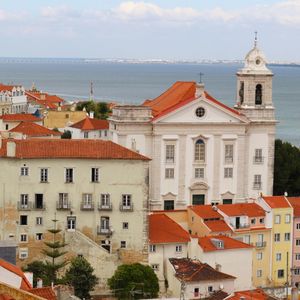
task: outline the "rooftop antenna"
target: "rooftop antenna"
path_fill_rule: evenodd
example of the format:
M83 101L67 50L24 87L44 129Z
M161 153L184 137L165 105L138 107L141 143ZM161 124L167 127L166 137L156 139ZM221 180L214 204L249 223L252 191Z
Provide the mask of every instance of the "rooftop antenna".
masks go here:
M202 77L204 74L200 72L198 75L199 75L199 83L202 83Z
M256 31L253 33L255 34L254 45L255 49L257 46L257 40L258 42L257 36L258 32Z
M93 85L93 81L91 81L90 84L90 99L88 100L93 101L94 100Z

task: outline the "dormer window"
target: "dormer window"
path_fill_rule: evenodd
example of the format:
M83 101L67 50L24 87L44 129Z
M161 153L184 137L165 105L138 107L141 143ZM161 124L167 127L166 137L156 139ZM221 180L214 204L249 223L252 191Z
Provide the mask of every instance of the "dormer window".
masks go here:
M255 105L262 105L262 86L261 84L257 84L256 86L255 97Z

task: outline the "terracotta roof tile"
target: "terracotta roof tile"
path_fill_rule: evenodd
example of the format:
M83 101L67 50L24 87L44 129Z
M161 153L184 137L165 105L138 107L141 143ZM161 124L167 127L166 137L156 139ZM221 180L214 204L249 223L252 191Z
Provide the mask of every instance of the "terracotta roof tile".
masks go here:
M192 206L188 206L188 209L190 209L203 219L205 220L212 219L222 219L222 215L217 212L218 211L214 209L214 206L210 205L196 205Z
M291 207L287 200L285 196L263 196L262 198L264 199L271 208L287 208Z
M43 298L49 300L57 300L55 293L51 287L43 287L41 288L37 288L31 289L27 292L29 292L35 295Z
M170 243L187 243L190 239L189 234L178 224L170 218L164 214L150 214L149 217L149 241L151 244Z
M294 216L296 217L300 217L300 197L287 197L287 199L291 206L293 207L294 211Z
M87 116L86 118L70 126L70 127L79 129L84 130L93 130L108 129L109 127L109 122L106 120L102 120L91 118Z
M14 87L19 87L19 85L7 85L0 83L0 92L3 91L12 91Z
M271 296L266 293L261 289L257 289L253 290L249 290L241 291L234 292L234 294L225 299L235 300L239 300L243 297L246 300L274 300L278 298L276 298Z
M219 236L211 236L201 237L198 239L198 243L201 248L202 248L204 252L217 251L221 251L233 249L249 249L253 248L251 245L247 244L229 237L221 235L217 235ZM223 248L218 248L213 242L213 240L219 240L223 242Z
M57 131L51 130L47 128L32 122L21 122L15 127L8 131L10 132L14 132L21 133L25 135L34 137L43 136L59 136L62 134L61 133Z
M20 113L22 114L7 114L0 116L0 119L7 122L12 121L12 122L16 121L31 122L37 122L41 121L41 118L36 117L35 115L30 114L26 114Z
M226 214L226 215L231 216L240 216L244 215L250 217L256 217L265 216L265 213L264 209L257 204L255 203L238 203L234 204L230 204L218 205L218 209Z
M201 262L197 260L192 260L188 258L170 258L169 261L173 266L175 270L175 276L181 280L187 282L212 281L216 281L230 279L235 279L235 277L228 274L223 273L216 270L207 264Z
M216 291L209 295L211 296L204 298L201 299L204 300L221 300L225 299L228 295L228 293L227 293L222 290L217 290L219 291Z
M95 159L113 159L136 160L151 160L144 156L112 142L110 141L97 140L49 139L40 139L19 140L2 140L2 147L0 150L0 157L7 157L7 142L14 143L16 147L15 154L16 158L70 158Z
M204 224L209 228L212 233L215 232L230 232L232 231L230 227L228 226L224 220L209 220L204 222Z

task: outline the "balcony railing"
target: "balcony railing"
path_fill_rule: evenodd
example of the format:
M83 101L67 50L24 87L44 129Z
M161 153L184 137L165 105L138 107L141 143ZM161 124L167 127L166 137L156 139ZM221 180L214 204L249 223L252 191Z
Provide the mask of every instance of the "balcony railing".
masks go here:
M235 224L235 225L231 223L230 224L231 226L236 229L243 229L251 227L250 226L250 224L237 224L239 225Z
M81 210L88 211L93 211L94 209L94 203L92 202L93 203L88 203L82 202L81 205Z
M35 210L45 210L46 209L46 205L44 203L40 204L38 204L34 203L33 208Z
M100 202L99 204L98 202L98 210L101 211L111 211L112 209L112 203L110 203L104 204Z
M126 211L124 212L129 211L133 211L133 204L128 205L124 205L121 203L119 208L121 212L122 211Z
M101 227L99 224L97 227L97 234L100 235L104 235L108 236L112 235L112 232L110 228L108 227L109 228L105 227Z
M27 204L24 204L19 201L18 204L18 210L24 210L22 211L31 210L33 206L32 202L30 202L29 200Z
M266 247L266 241L258 241L260 242L256 242L255 245L256 248L262 248Z
M253 183L253 189L256 190L260 190L262 187L262 183L260 182L256 183Z
M264 161L264 157L260 156L254 156L253 159L253 163L256 164L262 164Z
M63 203L59 201L58 200L56 207L57 210L70 210L71 208L71 204L70 202L64 203Z

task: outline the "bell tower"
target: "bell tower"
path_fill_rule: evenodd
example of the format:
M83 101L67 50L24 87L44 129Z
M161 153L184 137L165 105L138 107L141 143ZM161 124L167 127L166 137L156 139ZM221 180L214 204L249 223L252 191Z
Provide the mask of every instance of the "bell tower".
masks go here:
M262 51L257 46L257 33L255 33L254 47L249 51L245 58L244 67L237 72L237 101L235 108L244 114L251 120L255 121L264 120L275 120L274 109L272 98L272 81L273 75L272 71L267 68L266 63L266 59Z

